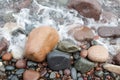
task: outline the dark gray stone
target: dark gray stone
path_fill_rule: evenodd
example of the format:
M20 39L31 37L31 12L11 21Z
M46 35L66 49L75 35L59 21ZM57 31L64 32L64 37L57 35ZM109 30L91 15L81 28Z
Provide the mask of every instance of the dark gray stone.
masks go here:
M5 69L6 71L10 71L15 70L15 67L13 66L6 66Z
M32 61L28 61L27 64L28 67L36 67L37 65L37 63Z
M17 76L15 75L13 76L12 76L10 80L19 80Z
M77 80L77 72L75 68L71 68L71 76L73 80Z
M64 52L63 52L56 50L52 51L54 52L49 53L47 57L48 67L52 69L53 70L58 70L65 69L70 67L70 55Z
M25 70L26 69L18 69L15 74L20 77L21 77Z

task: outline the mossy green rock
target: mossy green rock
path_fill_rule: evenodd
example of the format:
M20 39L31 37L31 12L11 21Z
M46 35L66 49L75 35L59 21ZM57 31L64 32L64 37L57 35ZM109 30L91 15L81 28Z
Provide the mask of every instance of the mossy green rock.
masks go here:
M75 63L75 67L77 70L78 71L82 72L80 73L85 73L89 71L95 67L95 63L92 62L86 59L81 57L81 58L76 61Z

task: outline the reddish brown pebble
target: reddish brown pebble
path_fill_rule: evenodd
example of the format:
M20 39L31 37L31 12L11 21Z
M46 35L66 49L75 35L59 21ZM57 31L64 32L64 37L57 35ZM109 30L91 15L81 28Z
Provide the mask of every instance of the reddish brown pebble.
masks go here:
M88 53L88 51L86 50L82 50L80 54L80 56L84 58L87 57Z
M58 73L56 73L56 78L60 78L60 74Z
M16 64L16 68L25 68L26 66L26 60L21 59L17 61Z
M12 54L10 53L6 53L2 56L2 60L5 61L10 61L12 58Z
M41 77L45 76L45 75L47 72L47 70L45 69L41 70L40 73Z
M39 72L32 70L26 70L23 74L23 80L37 80L41 77L40 76Z
M70 71L69 69L65 69L64 72L65 75L69 76L71 72Z

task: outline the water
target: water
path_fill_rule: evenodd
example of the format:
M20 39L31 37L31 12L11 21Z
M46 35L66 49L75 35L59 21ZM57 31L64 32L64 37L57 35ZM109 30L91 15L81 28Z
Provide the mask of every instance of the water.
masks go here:
M30 27L32 26L33 27L48 26L46 25L51 26L57 29L60 35L60 40L67 38L69 38L75 41L75 43L77 43L74 39L66 34L69 29L75 26L80 25L84 25L84 24L88 26L89 27L95 27L96 29L101 26L118 26L120 22L120 17L119 13L120 9L119 0L105 0L99 1L104 9L105 10L111 11L112 8L112 12L116 14L114 15L117 17L114 17L106 23L103 23L100 21L95 22L93 19L89 19L85 18L79 14L74 10L70 10L67 8L66 7L67 2L68 4L68 0L31 0L31 4L28 4L27 8L22 8L20 11L19 6L19 4L24 1L22 0L0 0L0 21L1 27L6 23L3 19L4 18L4 14L8 13L12 13L12 15L14 18L16 23L22 26L22 29L25 30L26 25ZM24 52L23 48L24 49L25 44L27 37L23 34L18 34L18 36L12 36L10 33L6 32L4 28L1 28L0 31L0 33L1 35L6 37L10 42L10 46L8 50L13 52L13 54L15 53L22 54L22 56ZM119 46L118 46L120 43L116 44L118 45L110 45L109 40L110 39L102 39L102 38L96 41L101 44L107 48L108 48L109 52L114 55L115 54L117 49L119 49ZM23 57L21 56L16 57L18 58ZM119 39L117 39L118 41L119 42ZM102 15L101 18L102 20ZM28 0L24 0L26 1ZM97 34L96 32L95 34ZM19 45L20 44L22 45Z

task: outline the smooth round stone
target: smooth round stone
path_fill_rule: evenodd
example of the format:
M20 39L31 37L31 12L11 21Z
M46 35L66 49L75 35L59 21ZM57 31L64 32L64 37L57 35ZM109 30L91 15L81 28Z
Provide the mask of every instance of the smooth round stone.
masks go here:
M60 70L65 69L70 67L70 55L64 52L58 51L59 50L56 50L52 51L52 52L48 54L47 59L49 69L50 68L53 70Z
M13 66L6 66L5 69L7 71L12 71L16 68Z
M26 69L19 69L14 73L18 76L21 77L25 70Z
M88 50L83 50L80 52L80 56L84 58L87 57L88 53Z
M71 76L73 80L77 80L77 72L75 68L72 68L71 71Z
M64 72L65 75L69 76L71 72L69 69L65 69Z
M28 67L33 67L37 66L37 63L32 61L28 61L27 64Z
M93 61L98 62L106 62L109 57L109 55L108 51L105 47L98 45L97 45L90 47L88 50L88 58Z
M19 80L19 78L15 75L13 75L10 80Z
M2 56L2 60L6 61L10 61L12 58L12 54L10 53L6 53Z
M38 80L40 76L39 72L37 72L33 70L26 70L23 74L23 80Z
M51 72L49 77L51 78L49 79L54 79L56 77L56 73L55 72Z
M26 60L21 59L17 61L16 64L16 68L25 68L26 66Z

